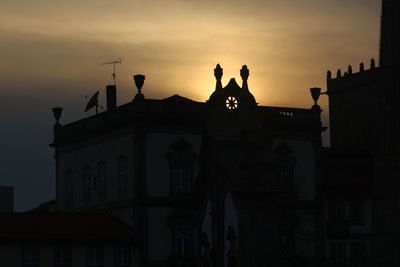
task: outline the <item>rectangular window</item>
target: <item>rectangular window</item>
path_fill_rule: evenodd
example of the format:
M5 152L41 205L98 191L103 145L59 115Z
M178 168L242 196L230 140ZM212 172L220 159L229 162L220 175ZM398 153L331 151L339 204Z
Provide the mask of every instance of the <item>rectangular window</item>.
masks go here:
M127 191L127 161L126 157L122 156L124 157L120 157L118 161L118 192L120 197L124 197L126 195Z
M174 183L175 190L180 191L189 191L190 187L190 183L189 168L188 164L186 160L176 160L173 162L172 169L172 176Z
M330 245L330 261L334 263L345 263L346 259L346 244L343 242L331 242Z
M70 252L69 248L63 247L56 247L55 249L55 253L54 257L55 261L55 265L57 265L64 266L69 264L70 262Z
M364 225L365 223L365 206L363 201L359 201L355 202L350 202L349 205L349 213L350 221L352 225Z
M367 248L367 244L362 242L358 242L356 243L351 243L350 246L350 257L351 261L353 264L357 264L366 263L367 261L368 255Z
M280 175L282 180L286 183L288 182L290 173L289 168L288 166L281 166L279 169Z
M91 200L91 169L89 166L85 166L83 170L83 198L85 203L89 203Z
M105 162L102 162L98 163L98 169L97 182L98 198L101 199L105 199L106 197L106 164Z
M339 224L343 223L345 219L344 206L344 202L340 201L330 201L328 204L328 210L329 222L335 224Z
M38 264L39 255L38 254L39 252L37 247L23 247L22 252L22 262L24 266L34 266Z
M117 247L115 251L115 264L118 266L126 266L130 265L131 258L130 249L129 247Z
M99 247L90 247L92 248L88 248L87 255L87 261L89 266L100 266L104 265L104 249Z
M181 257L187 257L191 255L191 227L188 225L178 225L176 226L175 227L175 252L176 256Z
M73 196L74 190L73 189L74 185L73 181L74 179L74 175L71 169L66 172L65 179L65 203L66 207L70 208L73 206L74 194Z

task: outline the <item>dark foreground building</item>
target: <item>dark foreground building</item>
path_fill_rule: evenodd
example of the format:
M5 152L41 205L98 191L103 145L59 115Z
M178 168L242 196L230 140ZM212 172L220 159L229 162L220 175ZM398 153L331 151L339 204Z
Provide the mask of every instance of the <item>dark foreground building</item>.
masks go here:
M215 90L206 102L198 102L176 95L163 99L146 99L141 92L145 76L137 75L135 79L139 92L130 103L116 106L116 86L107 86L107 111L69 124L60 125L61 108L55 108L54 143L56 166L56 200L45 204L32 211L39 217L42 211L57 212L52 219L46 219L43 224L63 218L77 227L99 223L83 217L90 213L98 213L100 225L106 213L119 223L101 227L105 233L114 233L114 240L106 246L98 227L87 231L99 236L98 242L83 240L84 246L69 242L64 232L51 233L51 228L45 228L46 237L58 236L64 252L79 251L82 266L102 265L89 251L108 259L104 266L228 266L400 266L400 198L398 192L400 185L400 85L399 47L400 3L394 0L383 0L380 61L379 68L372 60L367 70L362 63L359 72L353 73L351 66L343 75L339 70L335 79L328 71L327 85L330 113L331 148L321 148L321 136L320 107L316 104L310 109L300 109L259 106L248 88L249 71L245 65L240 71L242 81L240 87L232 78L224 88L222 82L223 70L218 64L214 71L216 82ZM37 249L29 246L18 255L36 255ZM39 250L49 251L48 239L40 241ZM110 261L113 247L118 259L128 259L120 263ZM315 102L319 97L320 89L313 87L312 92ZM82 216L82 224L76 224L75 216ZM9 249L9 242L4 238L3 247ZM16 223L21 222L24 217L14 217ZM72 265L66 256L65 266ZM99 248L108 247L108 252Z
M109 216L97 214L71 214L49 213L0 213L0 265L10 267L73 267L100 266L109 267L138 266L137 257L138 250L137 243L137 238L131 230Z
M368 69L364 68L364 64L360 64L359 72L354 73L350 65L343 76L339 69L335 79L328 71L327 86L327 93L329 97L331 148L323 150L324 187L327 203L327 256L334 266L400 266L400 199L399 195L400 181L400 28L400 0L383 0L380 51L380 66L376 67L373 59Z
M135 230L139 239L140 255L140 266L279 266L304 263L310 266L321 262L324 256L323 241L323 217L320 170L321 134L320 109L316 105L313 110L259 106L247 85L249 71L245 65L240 71L243 83L240 87L233 78L224 88L221 81L224 71L218 64L214 71L217 86L207 102L198 102L176 95L161 100L146 99L140 91L144 77L136 76L139 91L132 102L119 106L115 102L116 87L107 86L107 111L66 125L56 124L54 128L54 143L57 173L57 190L56 211L61 212L108 212Z

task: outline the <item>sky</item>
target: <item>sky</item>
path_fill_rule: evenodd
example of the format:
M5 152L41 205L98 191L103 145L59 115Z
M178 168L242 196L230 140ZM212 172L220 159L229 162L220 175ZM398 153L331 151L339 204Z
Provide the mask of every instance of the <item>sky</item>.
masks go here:
M334 74L339 67L344 71L350 63L357 72L360 61L368 64L371 57L378 58L380 9L380 0L202 0L39 0L0 0L0 99L1 103L0 122L0 186L14 186L15 200L15 210L24 211L55 197L55 176L53 150L48 146L52 141L52 128L55 122L50 108L58 106L65 108L60 123L67 123L92 115L92 111L84 113L86 102L85 96L91 96L95 91L100 90L100 104L105 104L105 86L112 83L112 65L99 65L122 57L122 64L117 66L118 105L130 102L137 93L131 76L139 73L146 75L143 91L146 98L162 98L177 94L198 101L206 101L215 88L214 68L218 62L224 70L223 85L234 77L240 83L239 69L245 64L250 68L249 87L260 105L310 108L313 103L308 88L315 87L326 88L326 72L329 68ZM326 97L322 96L320 101L323 123L328 126L328 110ZM324 144L330 144L325 133Z

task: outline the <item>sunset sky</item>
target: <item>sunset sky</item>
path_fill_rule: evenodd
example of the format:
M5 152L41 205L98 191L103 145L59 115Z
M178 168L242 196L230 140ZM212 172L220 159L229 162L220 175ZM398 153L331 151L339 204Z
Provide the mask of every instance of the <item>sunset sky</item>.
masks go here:
M240 81L239 69L246 63L250 71L249 86L260 105L309 108L313 103L309 93L309 87L325 87L326 70L330 69L335 73L338 68L345 69L350 63L356 72L361 61L368 63L371 57L378 58L380 0L202 0L57 0L0 0L0 94L2 106L0 114L1 129L0 134L0 186L15 186L15 208L20 212L55 197L53 151L48 145L52 140L52 128L54 121L51 108L58 105L65 109L60 123L66 123L91 115L83 112L86 102L85 97L101 89L100 102L104 104L104 86L111 83L112 66L99 64L122 57L122 64L118 66L118 105L132 100L136 92L131 76L140 73L147 77L142 91L147 98L162 98L177 94L199 101L206 101L214 89L215 79L212 71L218 62L224 70L223 83L226 84L232 76ZM322 96L323 120L327 124L326 98Z

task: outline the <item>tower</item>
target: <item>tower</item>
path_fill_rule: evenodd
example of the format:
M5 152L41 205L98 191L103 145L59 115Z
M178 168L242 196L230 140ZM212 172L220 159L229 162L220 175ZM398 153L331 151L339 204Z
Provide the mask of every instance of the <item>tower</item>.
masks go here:
M333 210L335 207L331 202L346 190L349 194L345 195L341 203L350 207L354 200L361 201L365 210L372 215L367 219L372 223L364 223L364 242L369 243L369 249L364 249L370 256L368 261L373 266L399 266L400 260L397 253L400 247L400 216L398 211L400 198L397 190L400 186L400 130L400 44L399 40L400 4L399 0L382 0L382 7L380 53L380 66L375 66L375 61L371 60L370 69L364 68L364 64L360 64L359 72L354 72L350 65L344 75L338 70L337 77L333 77L329 71L327 77L327 91L329 98L331 145L331 149L326 151L324 162L328 165L324 179L338 183L338 176L348 176L341 186L340 190L332 191L332 186L326 185L324 189L328 200L328 207L331 203ZM358 254L355 243L355 228L351 225L346 240L342 249L350 248L350 255L344 257L353 261L353 255ZM352 168L343 169L340 174L330 179L328 174L346 164ZM353 189L347 183L361 175L363 179L355 182ZM331 241L337 241L339 236L331 236ZM371 160L369 164L363 161L368 158ZM328 255L332 259L335 255ZM356 242L361 243L361 239Z
M382 3L381 31L380 50L380 65L383 67L399 67L400 59L400 55L398 47L400 46L400 2L395 0L383 0Z
M364 251L369 254L368 259L371 266L399 266L400 262L397 252L400 247L400 219L399 208L400 198L397 190L400 186L400 78L400 44L399 40L400 8L400 2L395 0L382 0L382 7L380 51L380 66L375 66L375 61L371 60L370 69L365 69L364 64L360 64L359 72L354 72L350 65L343 76L341 70L337 70L337 77L332 77L330 70L327 76L327 93L329 97L331 148L327 149L323 160L326 165L324 178L327 182L324 189L327 196L328 204L332 206L332 210L340 210L343 205L348 205L349 211L354 200L362 202L365 210L371 214L363 225L364 229L363 239L355 240L355 228L351 224L347 236L348 243L343 242L342 251L350 249L350 255L345 256L346 260L356 261L356 255L361 255L356 243L367 242ZM332 234L328 238L334 251L338 249L334 242L341 238ZM339 175L328 176L333 171L347 164L348 168L341 170ZM334 201L339 196L344 196L339 204ZM328 256L331 260L336 257L332 251ZM353 219L350 213L341 219ZM340 185L340 176L347 178ZM354 179L353 189L348 183ZM335 181L335 187L328 183ZM328 216L328 221L336 218ZM342 194L347 190L348 195Z
M400 30L400 5L399 1L393 0L382 0L382 7L381 29L380 52L380 76L379 89L377 94L378 98L378 106L377 143L375 159L374 199L376 199L373 212L374 216L373 227L375 235L374 246L373 250L375 254L373 258L380 259L375 262L380 265L384 262L388 266L398 266L399 260L396 252L399 248L400 236L400 226L399 228L400 217L398 210L398 204L400 199L396 188L400 185L400 158L399 154L400 150L399 134L400 126L400 46L399 38ZM385 262L381 261L385 258Z
M381 32L380 47L380 63L382 71L382 77L380 85L381 90L379 90L381 110L380 108L381 115L386 118L381 122L385 124L380 128L390 131L395 130L400 128L400 74L400 6L400 2L393 0L382 0ZM387 133L384 134L386 138Z

